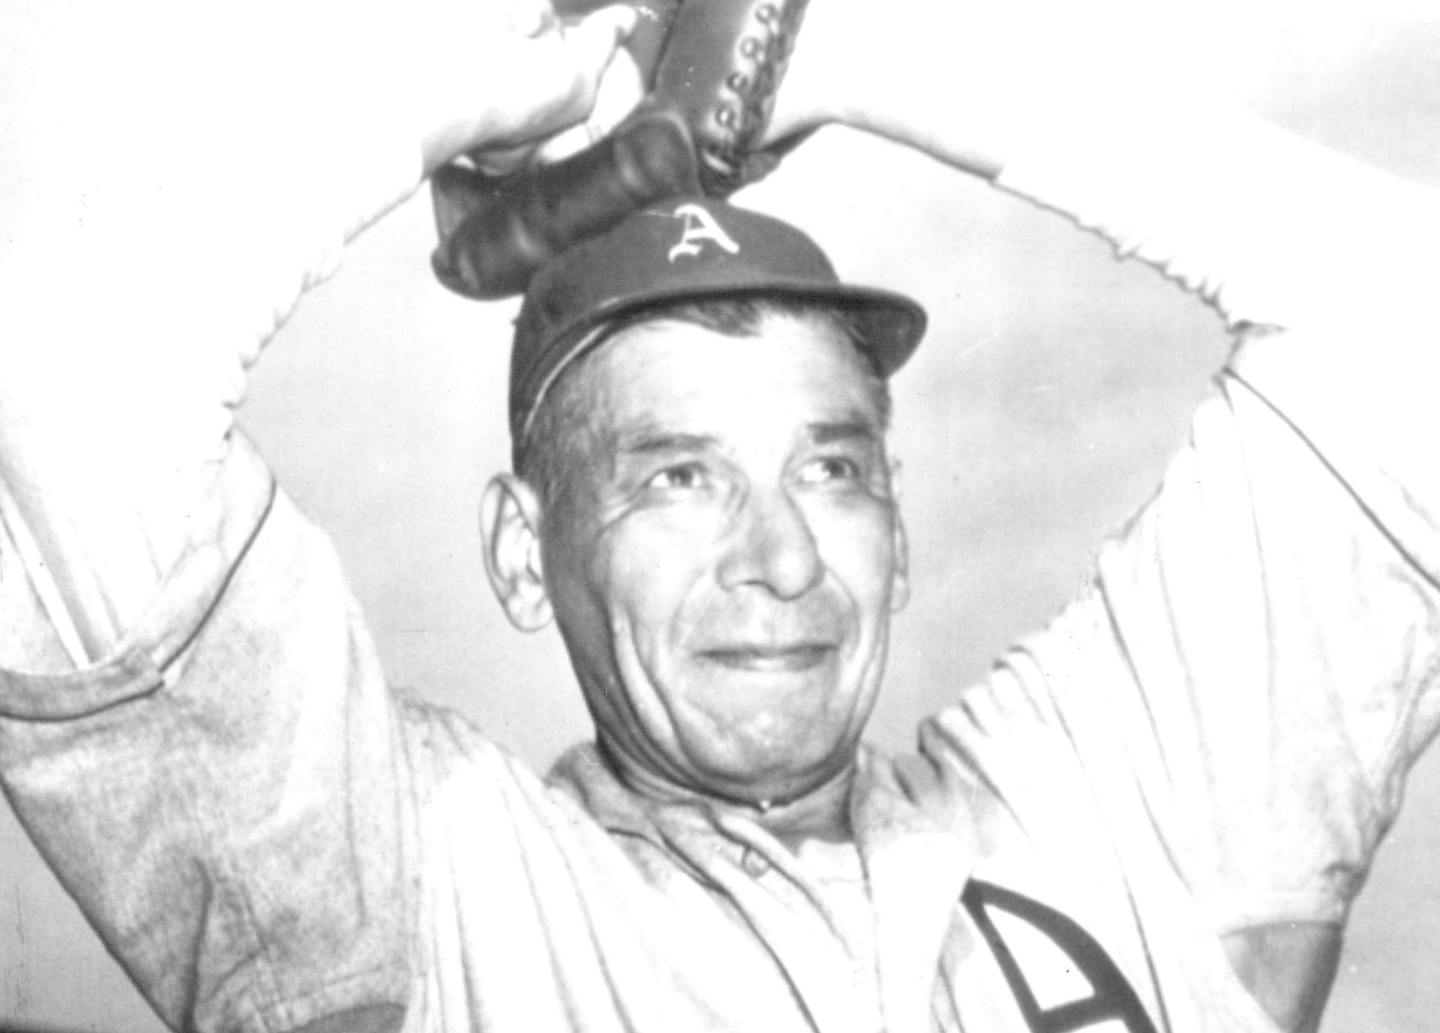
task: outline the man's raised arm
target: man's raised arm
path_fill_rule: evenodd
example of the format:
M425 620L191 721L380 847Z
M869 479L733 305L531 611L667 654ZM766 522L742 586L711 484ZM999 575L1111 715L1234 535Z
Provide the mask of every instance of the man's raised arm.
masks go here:
M1241 114L1238 85L1227 82L1227 68L1207 47L1219 34L1180 17L1105 3L1074 9L1038 0L1015 5L953 4L914 0L880 14L855 0L840 0L810 10L770 130L776 138L809 123L835 121L882 135L1034 200L1107 236L1122 254L1144 259L1218 307L1231 325L1283 325L1356 316L1374 320L1376 298L1420 300L1440 263L1440 201L1434 192L1351 161Z
M306 289L333 271L347 240L414 190L424 174L463 149L512 148L540 140L584 118L629 15L611 11L563 31L542 2L464 4L438 0L417 5L259 4L222 12L163 2L34 9L7 36L0 254L0 476L5 524L24 563L12 576L33 578L53 633L43 634L75 664L103 656L145 608L189 537L227 446L232 410L244 392L245 371ZM19 646L29 635L0 642L0 662L36 664Z
M346 241L414 190L427 172L462 149L525 148L585 118L629 17L612 12L563 28L542 4L426 3L355 5L288 1L227 7L178 3L27 5L4 31L0 123L0 785L38 848L157 1012L175 1029L393 1028L407 1001L411 907L404 829L411 808L399 721L330 546L297 513L231 422L250 366L306 288L334 270Z
M1098 5L912 3L883 13L838 0L812 8L776 113L775 133L825 119L880 133L1055 210L1110 239L1119 254L1145 260L1217 309L1239 341L1236 352L1158 495L1102 555L1096 585L1050 633L1024 645L965 704L1003 729L1006 691L1039 700L1074 741L1094 793L1127 854L1153 830L1249 990L1286 1030L1315 1029L1339 950L1339 925L1398 806L1406 768L1435 732L1432 674L1440 657L1440 482L1430 446L1439 323L1431 300L1440 272L1440 197L1233 112L1220 54L1144 23L1145 13ZM991 743L957 711L940 721L1023 783L1038 765L1006 763L1002 732ZM863 49L823 44L829 35L866 39Z

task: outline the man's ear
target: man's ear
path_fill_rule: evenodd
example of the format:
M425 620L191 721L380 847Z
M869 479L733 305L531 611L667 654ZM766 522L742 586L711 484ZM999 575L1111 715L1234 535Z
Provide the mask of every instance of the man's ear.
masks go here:
M893 510L893 532L894 565L892 576L890 610L893 614L900 611L907 605L910 595L908 541L901 506L901 463L893 458L890 463L890 486Z
M491 586L511 623L522 631L537 631L548 625L553 613L544 582L540 542L541 503L538 496L528 483L511 474L503 473L493 477L487 485L481 500L481 527L485 567Z

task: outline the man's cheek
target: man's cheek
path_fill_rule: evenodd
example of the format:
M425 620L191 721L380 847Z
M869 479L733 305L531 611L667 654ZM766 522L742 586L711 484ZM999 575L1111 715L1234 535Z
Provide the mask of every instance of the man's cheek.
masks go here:
M870 506L860 510L833 512L810 523L824 564L854 594L865 597L887 591L897 561L894 528L888 507Z
M614 527L606 542L612 581L646 585L651 592L668 593L672 586L693 582L711 563L716 554L719 537L713 518L697 519L694 515L666 510L647 514Z
M661 535L645 543L645 548L629 549L613 557L605 584L609 586L609 609L622 614L631 634L650 660L662 644L683 645L686 629L696 623L698 613L703 610L703 589L706 573L703 550L699 543L677 543Z

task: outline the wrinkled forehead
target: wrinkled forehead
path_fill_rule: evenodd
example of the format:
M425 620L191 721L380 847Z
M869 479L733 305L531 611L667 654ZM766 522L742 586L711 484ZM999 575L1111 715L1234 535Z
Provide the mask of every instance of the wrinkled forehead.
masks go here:
M842 324L811 313L765 313L749 333L733 333L666 316L631 321L608 336L572 371L581 400L570 390L563 402L593 404L594 416L615 430L644 424L705 433L787 433L791 425L824 420L863 421L882 433L888 416L883 383Z
M882 461L888 452L889 396L886 384L841 326L819 319L785 316L765 320L753 334L732 336L668 317L632 321L599 343L559 378L542 404L514 468L539 490L548 508L568 515L587 514L618 475L620 456L661 458L682 452L721 455L759 471L783 469L801 448L844 440L869 448Z

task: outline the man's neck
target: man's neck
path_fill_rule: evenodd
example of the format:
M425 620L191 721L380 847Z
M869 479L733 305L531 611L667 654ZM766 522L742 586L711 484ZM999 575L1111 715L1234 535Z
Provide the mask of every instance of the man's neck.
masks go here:
M850 818L850 798L859 759L855 756L836 774L793 797L775 802L708 793L678 784L610 749L601 740L600 753L610 767L632 791L649 800L664 803L697 803L744 815L755 822L793 852L805 841L817 840L835 843L853 841L853 833Z

